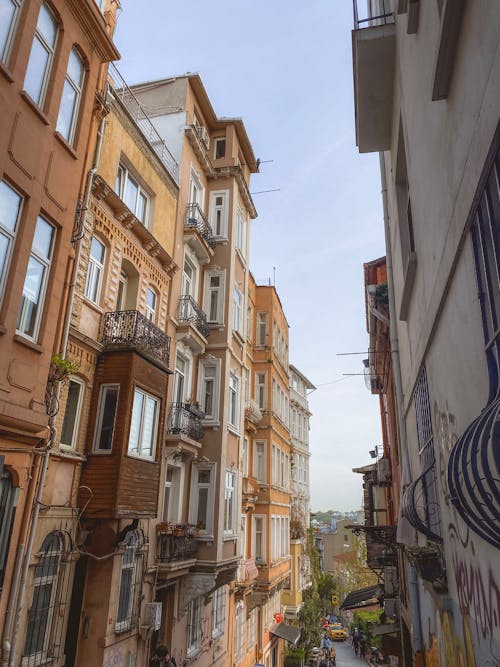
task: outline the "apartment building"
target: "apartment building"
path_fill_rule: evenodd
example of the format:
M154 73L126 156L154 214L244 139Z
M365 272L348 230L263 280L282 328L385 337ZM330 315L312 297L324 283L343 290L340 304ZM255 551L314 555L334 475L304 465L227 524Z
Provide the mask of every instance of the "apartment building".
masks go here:
M217 118L199 75L188 75L134 86L133 91L151 117L159 134L165 139L179 165L180 188L176 227L184 232L176 246L181 271L173 280L176 331L173 359L174 372L169 427L166 443L167 468L165 486L168 499L163 520L169 522L183 520L196 532L196 559L183 578L175 577L176 562L157 582L157 596L168 611L161 638L171 647L178 664L185 660L201 665L237 663L242 651L242 634L247 628L234 592L242 550L240 523L242 484L240 462L243 456L245 397L249 380L246 364L246 314L249 274L248 258L250 222L257 215L249 191L249 179L258 166L242 120Z
M410 564L406 571L408 580L411 652L417 665L494 664L500 652L500 631L495 619L500 527L497 509L500 492L498 481L499 346L498 305L500 297L498 246L500 211L498 180L499 154L500 62L499 58L500 8L495 1L475 3L453 2L374 2L356 12L353 45L357 145L361 152L380 152L391 342L398 425L401 483L397 538ZM406 655L401 657L402 664L411 664Z
M117 4L109 2L54 0L50 2L13 0L2 3L0 38L0 96L2 103L0 166L0 629L2 636L2 659L5 665L63 664L70 613L69 596L77 555L74 548L77 514L76 497L78 460L59 449L54 423L57 413L60 381L68 365L51 363L54 354L67 356L67 322L65 311L75 259L75 236L86 195L86 179L97 138L97 129L104 110L102 94L106 63L119 57L112 40Z
M296 367L289 364L289 423L292 452L292 478L291 482L292 494L290 524L290 542L291 570L289 587L284 589L281 602L285 605L284 616L291 619L296 618L302 604L302 593L311 585L311 566L307 553L308 533L310 521L310 488L309 461L310 457L309 442L309 422L311 415L309 408L307 395L316 388Z

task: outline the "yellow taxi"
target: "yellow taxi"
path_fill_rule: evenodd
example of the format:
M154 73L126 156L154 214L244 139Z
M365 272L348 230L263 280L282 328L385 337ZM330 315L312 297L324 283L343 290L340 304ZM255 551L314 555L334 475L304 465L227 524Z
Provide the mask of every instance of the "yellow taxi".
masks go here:
M332 623L329 628L328 633L331 639L335 641L343 641L348 638L348 634L346 629L339 623Z

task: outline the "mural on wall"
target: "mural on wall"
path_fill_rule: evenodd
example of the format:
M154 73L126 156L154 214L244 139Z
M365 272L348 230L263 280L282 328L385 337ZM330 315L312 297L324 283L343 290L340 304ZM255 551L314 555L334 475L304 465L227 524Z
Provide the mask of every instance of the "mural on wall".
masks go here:
M452 572L448 571L448 578L453 574L457 593L456 603L461 616L461 623L456 613L444 612L440 618L443 635L444 664L448 667L500 667L500 587L497 581L494 565L483 558L479 559L475 540L469 528L459 517L450 499L446 479L446 470L450 451L459 438L456 429L456 418L449 410L447 405L442 411L436 402L434 408L434 421L436 429L436 438L439 444L438 471L442 495L449 518L447 529L447 541L450 547Z

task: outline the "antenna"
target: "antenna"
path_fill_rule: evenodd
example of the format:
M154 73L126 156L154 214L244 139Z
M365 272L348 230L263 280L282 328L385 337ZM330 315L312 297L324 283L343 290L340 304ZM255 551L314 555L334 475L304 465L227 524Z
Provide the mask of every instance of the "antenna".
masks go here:
M276 284L276 266L273 266L273 286L277 285Z

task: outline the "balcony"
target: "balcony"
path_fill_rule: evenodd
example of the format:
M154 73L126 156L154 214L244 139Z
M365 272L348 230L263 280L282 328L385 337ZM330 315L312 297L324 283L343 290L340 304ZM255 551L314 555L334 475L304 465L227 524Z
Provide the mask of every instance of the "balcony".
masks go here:
M244 589L252 585L255 581L259 573L256 563L256 559L252 558L251 559L243 560L240 563L237 572L236 578L237 588Z
M194 354L201 354L205 349L207 342L207 338L210 332L210 328L207 322L207 317L205 313L196 302L192 296L188 295L184 295L179 298L178 314L177 312L179 324L177 330L177 340L182 342L186 345L191 348Z
M370 0L368 16L359 17L358 8L359 0L353 0L354 18L354 29L352 33L354 86L355 99L356 143L361 153L389 150L391 143L393 95L393 87L395 64L395 47L396 35L394 15L390 8L390 0Z
M255 427L259 424L262 419L262 413L260 408L257 402L253 399L249 399L245 406L245 420L251 422Z
M190 404L179 402L172 402L170 411L169 424L169 428L168 432L173 435L177 435L181 434L186 436L190 439L199 442L203 435L203 427L201 421L203 413L199 411Z
M213 249L215 245L212 228L200 206L196 203L188 203L186 209L186 215L184 229L184 238L187 245L189 245L202 265L208 263L212 258L214 253Z
M161 330L157 326L141 313L135 310L107 312L104 316L103 329L101 342L105 350L134 350L163 370L169 372L170 337Z
M187 126L185 131L189 142L195 154L199 161L204 173L207 177L214 177L214 171L209 154L209 136L206 128L201 127L194 125Z
M180 566L185 566L186 562L196 558L198 543L196 536L196 527L186 524L172 524L167 522L158 524L157 529L157 561L161 564L172 565L172 569L176 569Z

